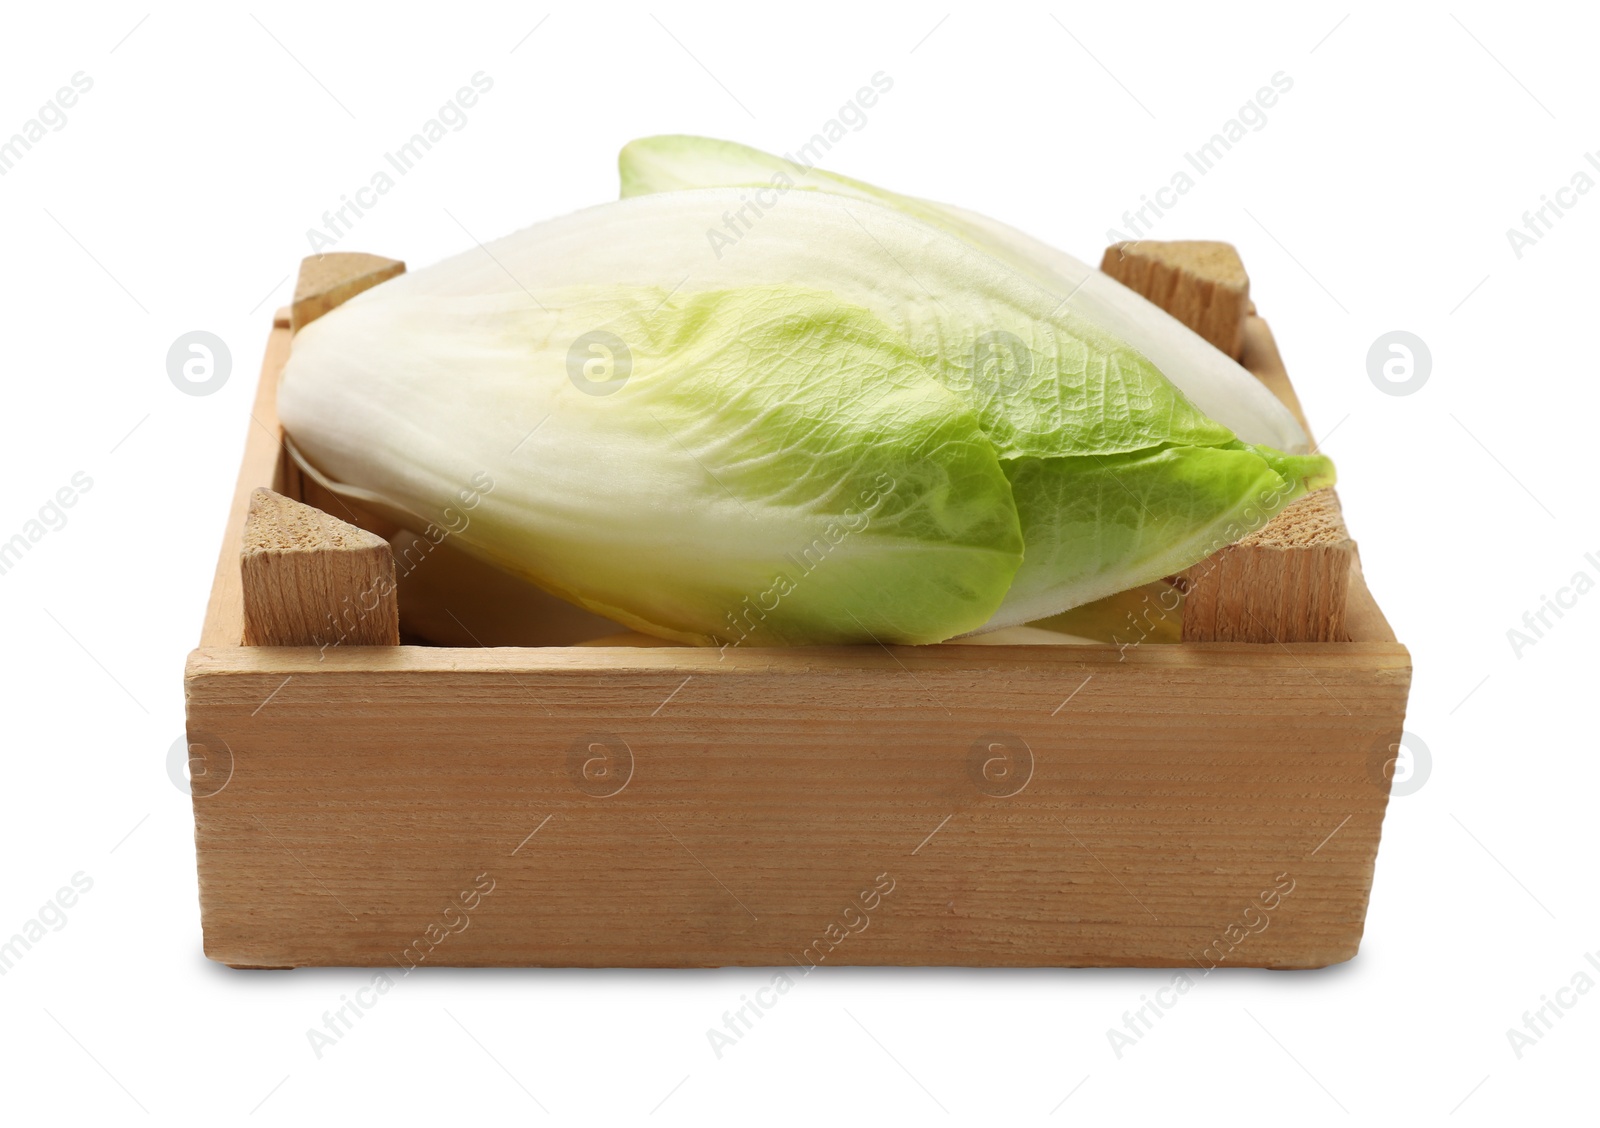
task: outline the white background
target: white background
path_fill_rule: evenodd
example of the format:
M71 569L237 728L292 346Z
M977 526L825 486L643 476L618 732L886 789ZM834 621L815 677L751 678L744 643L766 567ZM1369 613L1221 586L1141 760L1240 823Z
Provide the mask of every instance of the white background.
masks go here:
M82 1115L90 1123L465 1119L708 1122L974 1122L1398 1118L1502 1125L1592 1103L1600 991L1586 996L1519 1060L1506 1036L1600 951L1595 883L1595 647L1600 594L1588 594L1519 656L1506 633L1581 570L1600 580L1600 524L1595 518L1597 191L1518 258L1505 235L1600 150L1593 82L1595 27L1577 6L1302 5L974 5L965 8L824 4L507 7L400 5L8 6L0 36L0 137L9 136L79 70L94 86L0 181L0 323L5 327L0 539L8 539L81 470L94 485L0 584L6 773L0 791L0 937L20 928L79 870L94 886L0 981L0 1096L8 1122ZM819 971L719 1061L704 1034L769 972L420 971L318 1061L304 1033L370 972L235 973L202 958L189 799L167 778L167 750L183 731L182 660L197 638L269 322L320 219L480 69L494 90L340 245L426 263L491 236L616 195L615 151L632 136L689 131L791 150L880 70L895 86L827 159L834 170L990 213L1094 261L1113 227L1279 70L1294 89L1150 234L1236 242L1314 424L1341 468L1340 491L1375 593L1416 662L1407 729L1432 751L1427 779L1390 805L1362 952L1350 964L1315 973L1226 972L1210 977L1120 1059L1105 1032L1172 976L1162 971ZM168 345L194 328L217 333L233 354L233 377L216 395L182 395L165 371ZM1433 355L1430 380L1413 395L1388 395L1368 377L1368 346L1394 328L1419 334Z

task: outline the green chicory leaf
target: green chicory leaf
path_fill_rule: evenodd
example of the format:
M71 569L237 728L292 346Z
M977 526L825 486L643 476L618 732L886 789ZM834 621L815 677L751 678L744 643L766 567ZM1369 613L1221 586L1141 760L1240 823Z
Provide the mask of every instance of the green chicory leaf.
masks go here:
M1244 534L1303 491L1331 481L1331 463L1260 444L1285 428L1233 429L1201 409L1143 354L1030 269L905 209L829 191L794 192L756 216L731 248L708 239L751 195L736 186L672 190L599 206L527 229L360 294L298 333L279 388L279 412L300 456L332 485L416 528L430 521L476 555L613 620L660 636L692 644L924 643L1043 617L1174 572ZM1254 407L1234 413L1253 423L1282 424Z

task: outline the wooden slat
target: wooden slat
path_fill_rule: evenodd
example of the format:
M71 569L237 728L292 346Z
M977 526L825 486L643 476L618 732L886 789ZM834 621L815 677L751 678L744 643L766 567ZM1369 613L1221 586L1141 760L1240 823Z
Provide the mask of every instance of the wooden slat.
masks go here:
M334 252L305 258L302 262L290 314L290 329L296 332L356 295L404 272L406 266L401 261L363 253Z
M1143 241L1112 244L1104 253L1101 270L1157 304L1236 360L1243 349L1242 324L1250 305L1248 277L1233 245L1221 242L1183 241Z
M1356 547L1346 531L1335 492L1326 488L1299 499L1263 527L1182 573L1179 583L1185 593L1182 609L1182 632L1185 640L1228 641L1267 643L1285 641L1341 642L1346 640L1346 603Z
M1394 631L1373 597L1365 581L1358 555L1353 563L1349 578L1346 611L1346 636L1352 642L1398 643Z
M282 434L276 410L277 379L287 358L291 339L284 312L280 311L269 336L245 438L245 447L214 576L200 640L201 647L238 646L242 644L244 619L239 553L252 494L258 488L285 489L280 465Z
M423 963L460 965L641 966L788 965L817 958L816 939L869 918L821 963L1038 966L1115 965L1316 967L1351 957L1359 942L1388 787L1373 771L1399 733L1410 666L1401 646L1354 643L1343 646L1211 644L1137 647L847 647L782 650L389 648L356 652L272 648L196 652L188 676L191 727L226 735L236 768L226 788L194 804L207 955L235 965L411 965L430 926L447 933ZM493 883L493 891L449 922L438 919L462 892ZM895 886L874 909L856 899L882 875ZM1263 915L1261 896L1292 881L1292 893ZM1233 928L1247 933L1220 962L1216 946Z
M244 617L243 641L246 646L391 646L399 644L399 621L394 558L387 540L264 488L253 492L243 535L240 559Z

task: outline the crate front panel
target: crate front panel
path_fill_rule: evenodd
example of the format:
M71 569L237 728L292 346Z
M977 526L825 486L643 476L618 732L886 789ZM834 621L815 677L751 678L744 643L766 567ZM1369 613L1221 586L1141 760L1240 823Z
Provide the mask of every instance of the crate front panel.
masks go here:
M619 650L198 650L188 675L190 737L205 764L194 803L206 953L229 964L675 966L830 964L1319 966L1353 956L1360 938L1388 786L1383 767L1400 732L1410 666L1403 647L1379 643L1269 647L1212 643L1117 654L1112 648L961 647L735 653Z

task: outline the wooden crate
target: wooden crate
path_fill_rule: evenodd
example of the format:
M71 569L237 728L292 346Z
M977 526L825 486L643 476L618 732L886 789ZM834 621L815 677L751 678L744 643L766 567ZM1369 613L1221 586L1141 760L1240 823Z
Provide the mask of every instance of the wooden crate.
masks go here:
M185 676L205 954L235 967L474 965L619 966L812 965L1077 965L1322 967L1358 951L1411 664L1368 592L1332 493L1305 499L1261 531L1175 579L1182 615L1182 641L1080 645L965 645L710 650L671 646L450 647L394 644L384 542L291 503L327 500L285 455L274 391L295 328L401 267L368 255L309 259L294 306L275 320L202 636ZM1242 353L1243 362L1299 413L1273 339L1218 245L1141 245L1108 251L1106 268ZM327 620L352 599L373 603L374 636L337 645L245 645L243 640L325 642ZM1216 327L1229 302L1242 319L1237 336Z

